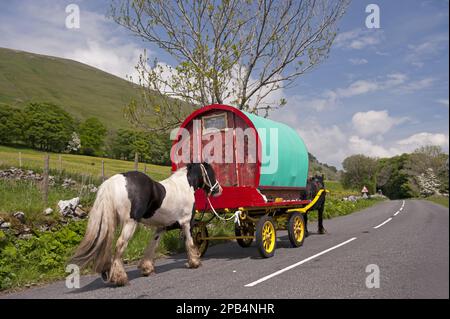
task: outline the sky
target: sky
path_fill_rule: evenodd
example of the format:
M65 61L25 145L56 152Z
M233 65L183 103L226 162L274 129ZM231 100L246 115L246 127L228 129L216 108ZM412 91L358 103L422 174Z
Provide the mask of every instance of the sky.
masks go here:
M449 0L354 0L339 24L339 30L328 59L307 74L299 78L294 87L276 93L276 97L285 97L288 102L285 107L270 114L271 118L285 123L296 129L306 143L308 150L322 162L341 167L343 159L352 154L362 154L374 157L388 157L411 151L423 145L440 145L447 153L449 149ZM134 68L144 48L150 58L157 57L159 61L172 65L175 61L164 52L150 44L135 37L106 17L111 1L89 0L16 0L0 2L0 47L20 50L72 59L98 68L123 78L136 75ZM80 10L80 29L69 29L65 27L66 7L72 3L77 4ZM370 29L366 28L366 6L373 3L380 8L380 29Z

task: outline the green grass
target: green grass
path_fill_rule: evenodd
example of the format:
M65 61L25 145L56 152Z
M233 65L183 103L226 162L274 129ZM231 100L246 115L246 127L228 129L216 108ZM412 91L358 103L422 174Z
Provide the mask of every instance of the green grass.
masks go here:
M102 167L102 161L104 161L105 171L105 176L111 176L118 173L134 170L134 162L89 156L66 154L58 154L50 153L50 169L57 173L60 168L59 156L61 156L61 165L65 175L69 177L76 175L80 175L91 176L97 179L101 177ZM44 159L45 153L39 151L28 149L21 149L4 146L0 146L0 167L6 168L12 166L19 167L19 152L21 152L22 162L23 167L38 171L42 171L44 164ZM170 167L149 164L139 163L138 169L143 172L145 167L147 174L156 180L161 180L170 176Z
M88 205L93 201L95 194L89 193L85 191L81 192L81 189L65 189L59 186L49 188L48 205L45 205L40 187L36 182L28 181L4 180L0 180L0 215L6 217L11 216L14 212L21 211L25 213L27 224L31 226L53 221L57 215L44 216L43 210L50 206L56 213L57 202L62 199L70 199L74 197L80 196L82 200L81 203L84 205Z
M430 196L432 197L427 197L426 199L438 204L439 204L448 208L449 206L449 198L444 196Z

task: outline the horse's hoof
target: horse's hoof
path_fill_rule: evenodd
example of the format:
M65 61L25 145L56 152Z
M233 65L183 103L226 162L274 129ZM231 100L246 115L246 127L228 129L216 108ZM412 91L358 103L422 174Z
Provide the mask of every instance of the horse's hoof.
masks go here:
M114 278L110 278L110 282L120 287L120 286L124 286L128 284L128 278L126 274L117 274Z
M326 234L327 233L326 229L322 228L318 230L318 233L321 234Z
M104 283L108 283L109 281L109 273L108 271L104 271L101 273L101 277Z
M308 237L309 236L309 232L307 230L305 233L305 237Z
M184 265L186 266L186 267L190 269L195 269L199 267L200 265L201 267L201 262L194 262L190 261Z
M152 262L148 261L144 261L146 262L141 262L138 266L141 270L142 277L143 276L148 276L155 272L155 270Z

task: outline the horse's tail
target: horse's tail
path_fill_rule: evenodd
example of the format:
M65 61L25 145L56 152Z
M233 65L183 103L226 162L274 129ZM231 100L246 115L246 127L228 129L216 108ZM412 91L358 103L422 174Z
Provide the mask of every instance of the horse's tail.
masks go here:
M89 262L93 261L93 268L96 272L100 273L108 269L111 262L112 247L116 225L116 220L114 202L112 196L113 186L111 180L106 180L100 187L93 206L90 212L87 228L84 238L80 244L72 258L71 262L76 264L82 267L86 266Z

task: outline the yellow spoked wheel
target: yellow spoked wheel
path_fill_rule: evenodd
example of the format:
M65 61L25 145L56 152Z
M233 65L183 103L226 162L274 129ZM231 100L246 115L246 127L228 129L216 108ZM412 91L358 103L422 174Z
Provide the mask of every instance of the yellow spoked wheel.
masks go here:
M272 219L268 216L264 216L257 222L256 227L256 239L259 251L262 257L268 258L273 256L276 246L276 231L274 223Z
M293 247L297 247L302 246L305 236L305 223L303 217L300 213L296 212L293 212L288 222L288 231L289 239Z
M235 235L238 236L254 236L254 225L249 223L242 223L241 225L235 224ZM248 238L242 239L237 239L236 240L240 247L246 248L250 246L251 246L252 242L253 242L253 238Z
M199 223L194 225L191 229L191 233L193 240L194 244L196 245L199 252L201 258L204 254L205 254L208 247L209 241L205 239L202 239L208 237L208 233L206 225L202 223Z

